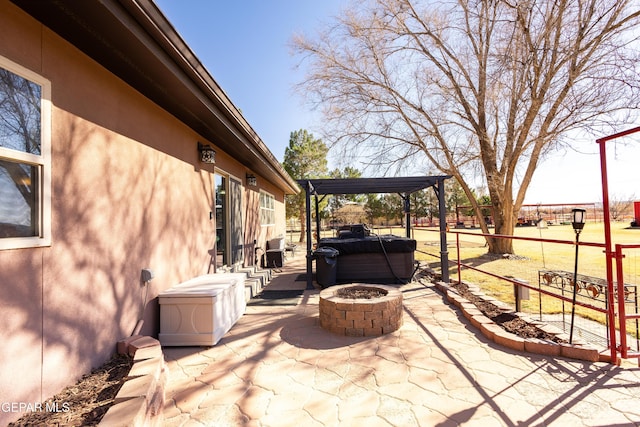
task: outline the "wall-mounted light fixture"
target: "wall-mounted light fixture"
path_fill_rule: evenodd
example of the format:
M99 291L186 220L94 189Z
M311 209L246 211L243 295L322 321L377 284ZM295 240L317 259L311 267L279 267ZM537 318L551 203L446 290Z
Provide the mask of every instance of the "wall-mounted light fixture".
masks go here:
M254 175L250 174L248 174L246 175L247 185L252 186L257 186L257 179Z
M215 150L208 145L203 145L202 143L198 142L198 149L200 157L200 161L203 163L210 164L215 164L215 154L216 154Z

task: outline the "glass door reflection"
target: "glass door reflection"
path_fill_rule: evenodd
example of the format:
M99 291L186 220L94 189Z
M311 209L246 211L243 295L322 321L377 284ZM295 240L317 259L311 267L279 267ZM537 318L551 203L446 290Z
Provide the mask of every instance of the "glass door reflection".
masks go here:
M227 204L227 178L217 174L215 176L215 203L216 225L216 269L228 265L227 236Z

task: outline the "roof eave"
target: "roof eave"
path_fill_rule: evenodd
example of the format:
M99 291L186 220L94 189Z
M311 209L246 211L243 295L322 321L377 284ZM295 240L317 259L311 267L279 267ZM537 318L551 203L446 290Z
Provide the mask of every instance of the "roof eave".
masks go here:
M269 179L287 194L294 194L300 191L297 184L287 173L268 148L155 4L149 0L109 0L95 1L58 0L54 2L43 2L39 0L11 0L21 8L136 89L251 170Z

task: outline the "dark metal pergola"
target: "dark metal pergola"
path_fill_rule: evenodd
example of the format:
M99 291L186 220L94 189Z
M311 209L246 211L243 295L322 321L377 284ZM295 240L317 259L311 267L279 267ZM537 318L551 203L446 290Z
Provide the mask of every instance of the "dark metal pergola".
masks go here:
M318 209L318 196L334 195L377 194L398 193L404 201L404 210L406 218L406 237L411 237L410 204L410 194L426 188L433 187L438 198L439 212L440 246L442 279L445 283L449 283L448 266L448 256L446 236L446 211L444 195L444 180L451 178L450 174L439 176L398 177L386 178L356 178L334 179L302 179L297 181L305 191L306 202L307 272L307 286L312 287L312 260L313 256L312 245L311 218L311 195L315 195L316 207L316 227L319 240L320 232L320 221Z

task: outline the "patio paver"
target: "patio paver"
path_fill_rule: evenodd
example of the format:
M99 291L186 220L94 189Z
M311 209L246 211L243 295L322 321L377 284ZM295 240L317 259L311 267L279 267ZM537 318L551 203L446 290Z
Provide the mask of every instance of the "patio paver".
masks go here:
M485 339L433 286L411 283L401 287L404 298L403 326L393 333L377 337L348 337L335 335L320 328L318 316L319 290L306 290L298 306L248 306L245 314L215 347L167 347L163 349L169 369L164 426L445 426L640 426L640 369L631 365L618 366L542 356L507 349ZM304 272L304 255L298 255L272 280L277 289L299 288L298 275Z

